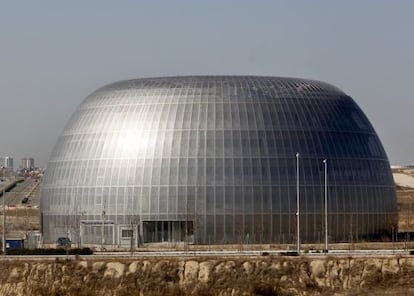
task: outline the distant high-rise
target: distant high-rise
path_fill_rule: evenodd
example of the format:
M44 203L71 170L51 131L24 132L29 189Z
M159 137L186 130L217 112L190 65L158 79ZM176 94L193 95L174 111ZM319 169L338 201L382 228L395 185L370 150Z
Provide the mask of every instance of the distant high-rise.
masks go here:
M31 169L35 167L34 159L32 158L22 158L21 161L21 167L24 169Z
M5 156L7 157L2 158L1 161L1 165L11 170L13 170L14 165L13 162L13 158L11 157Z

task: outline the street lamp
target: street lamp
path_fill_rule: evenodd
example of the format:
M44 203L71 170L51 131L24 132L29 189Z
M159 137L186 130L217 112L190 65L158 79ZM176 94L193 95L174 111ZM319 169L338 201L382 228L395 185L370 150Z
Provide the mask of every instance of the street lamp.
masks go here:
M5 232L6 228L5 226L6 222L6 212L5 205L6 183L5 185L6 179L6 167L4 166L2 166L3 174L3 193L2 197L3 215L2 236L2 251L5 256L6 254L6 236Z
M297 195L297 209L296 213L297 221L297 253L300 254L300 200L299 195L300 197L299 186L299 152L297 152L296 155L296 169L297 177L296 175Z
M324 168L324 206L325 230L325 247L324 252L328 253L328 228L327 209L327 167L327 159L325 159L323 160Z
M105 241L105 235L104 231L105 223L105 210L102 210L102 222L101 239L101 251L105 250L104 249Z

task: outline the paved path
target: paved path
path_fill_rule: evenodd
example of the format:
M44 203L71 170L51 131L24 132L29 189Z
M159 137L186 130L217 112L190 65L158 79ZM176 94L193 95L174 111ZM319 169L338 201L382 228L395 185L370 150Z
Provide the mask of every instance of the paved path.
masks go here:
M82 260L111 259L109 258L128 259L150 257L178 257L182 258L191 257L259 257L274 256L290 258L298 258L299 256L286 256L286 251L265 250L261 251L193 251L138 251L131 254L130 252L96 252L92 255L79 256ZM409 251L405 250L336 250L328 253L329 254L317 253L303 253L299 257L326 258L327 256L334 257L340 257L377 258L381 258L385 257L390 258L394 257L403 258L401 257L413 258L413 255L409 255ZM23 260L54 261L58 258L63 259L69 259L73 260L77 257L73 255L47 255L25 256L14 256L9 255L5 256L0 256L0 260ZM264 256L263 252L267 252Z

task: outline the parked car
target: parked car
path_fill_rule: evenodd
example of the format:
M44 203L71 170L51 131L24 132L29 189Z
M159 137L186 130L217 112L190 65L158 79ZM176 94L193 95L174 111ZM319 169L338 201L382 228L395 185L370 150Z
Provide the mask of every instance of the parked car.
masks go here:
M56 241L56 248L70 248L71 246L71 242L69 238L67 237L59 237Z

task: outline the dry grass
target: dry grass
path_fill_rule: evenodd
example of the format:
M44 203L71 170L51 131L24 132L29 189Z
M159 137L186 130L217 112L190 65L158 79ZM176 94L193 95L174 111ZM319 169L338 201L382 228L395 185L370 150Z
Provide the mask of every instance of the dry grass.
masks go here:
M410 188L401 187L397 187L397 199L399 214L399 222L398 227L400 232L414 232L414 189Z
M11 231L19 231L24 232L32 230L40 230L39 219L39 209L33 208L9 208L6 212L7 221L6 223L7 229L7 233ZM0 227L2 227L2 219L0 219ZM1 229L0 232L1 234Z
M335 258L328 256L324 258L326 268L331 268L335 266L344 278L331 277L332 270L325 273L313 273L311 263L313 259L302 257L291 258L270 256L265 258L224 258L220 259L194 258L199 264L208 262L212 264L207 281L196 280L187 282L182 282L183 269L186 260L175 258L146 258L134 260L137 265L137 272L124 273L120 278L106 275L105 263L100 269L93 268L94 261L90 261L87 268L82 267L77 261L65 260L60 260L45 263L30 261L24 263L7 261L2 261L0 264L3 271L0 275L0 288L5 284L18 283L25 287L27 295L41 295L45 296L70 295L92 296L105 295L123 296L138 295L165 295L169 296L188 295L278 295L282 296L295 295L332 295L336 293L340 295L374 295L378 292L393 292L393 295L404 295L399 293L410 289L414 270L411 264L397 258L399 268L397 273L389 273L380 266L371 264L366 258ZM327 276L332 283L330 287L323 285L319 285L315 278L323 279ZM121 259L116 259L127 268L132 263L131 259ZM352 285L347 288L343 287L343 280L348 281L347 276L352 277ZM20 270L19 276L9 277L16 269ZM246 269L246 264L250 264L250 268ZM352 261L352 266L348 264Z

